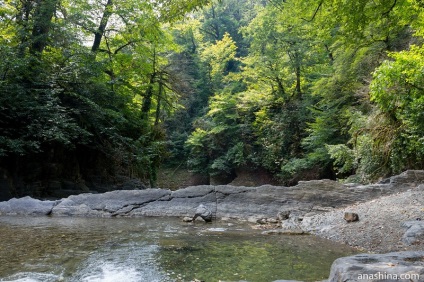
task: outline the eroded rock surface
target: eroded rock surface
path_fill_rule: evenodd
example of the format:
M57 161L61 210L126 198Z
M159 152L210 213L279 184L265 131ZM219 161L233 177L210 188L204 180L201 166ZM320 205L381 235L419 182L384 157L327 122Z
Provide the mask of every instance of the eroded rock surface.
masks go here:
M419 220L403 222L402 227L406 229L406 231L403 236L401 241L407 245L410 245L424 243L424 221Z
M13 198L8 201L4 202L0 202L0 214L17 215L47 215L51 214L53 207L57 205L58 201L44 201L38 200L27 196L19 199Z
M328 281L331 282L346 281L391 281L416 282L423 281L424 275L424 251L418 251L416 252L398 252L383 254L361 254L353 256L340 258L335 261L332 266L330 276Z
M197 207L203 205L212 212L214 217L221 218L226 217L244 219L276 218L280 215L285 215L289 220L283 220L287 228L299 228L298 224L304 218L330 211L339 208L407 190L419 184L424 182L424 171L408 171L400 175L395 176L382 183L370 185L345 185L329 180L319 180L300 182L297 186L286 187L266 185L258 187L249 187L225 185L203 185L189 187L175 191L164 189L124 190L95 194L88 193L70 196L57 202L49 201L40 201L28 198L14 199L4 202L0 202L0 214L50 214L60 216L91 216L100 217L123 216L176 216L181 217L194 215ZM44 210L39 210L41 205Z

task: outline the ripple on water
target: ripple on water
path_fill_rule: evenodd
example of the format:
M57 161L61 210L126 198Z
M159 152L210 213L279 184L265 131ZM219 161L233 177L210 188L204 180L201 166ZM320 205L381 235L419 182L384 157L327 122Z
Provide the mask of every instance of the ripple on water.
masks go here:
M162 282L170 281L165 272L158 267L155 257L159 251L159 246L155 245L148 245L144 243L136 243L132 242L118 248L109 248L95 253L82 263L75 276L69 281L76 282L113 282L118 281L137 282L141 281Z
M227 231L227 228L217 227L219 228L210 228L206 229L207 231L214 232L223 232Z
M94 282L110 282L123 281L132 282L145 281L160 282L165 280L161 277L158 278L158 275L154 271L146 269L142 270L132 266L126 267L120 266L110 263L100 263L102 264L92 269L88 270L83 274L81 278L71 280L73 281ZM148 272L145 271L148 270Z
M310 236L297 237L277 236L265 236L245 225L220 222L209 224L187 224L175 219L153 218L121 219L89 219L45 217L41 218L0 217L0 232L2 239L0 246L0 281L19 282L106 282L110 281L145 282L191 281L195 278L210 281L227 280L232 281L247 280L251 282L287 279L313 281L325 279L328 275L332 261L338 257L354 253L351 249Z

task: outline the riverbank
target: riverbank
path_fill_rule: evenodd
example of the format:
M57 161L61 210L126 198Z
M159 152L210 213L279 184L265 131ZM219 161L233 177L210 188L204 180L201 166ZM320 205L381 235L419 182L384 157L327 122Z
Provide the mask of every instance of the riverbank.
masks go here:
M329 180L304 181L293 187L286 187L266 185L258 187L245 187L226 185L213 186L209 185L193 186L174 191L167 189L124 190L95 194L89 193L70 196L64 199L43 201L27 197L0 202L0 214L68 216L87 217L130 217L153 216L192 217L199 205L203 205L213 213L214 219L232 219L250 221L253 225L259 223L267 225L280 231L293 234L310 233L365 250L373 252L387 252L409 250L419 250L423 248L424 218L424 171L408 171L379 183L370 185L344 184ZM359 221L349 223L344 220L344 212L356 213L359 217Z
M407 171L373 185L344 184L329 180L304 181L293 187L264 185L259 187L243 187L227 185L208 185L194 186L174 191L167 189L124 190L96 194L90 193L75 195L56 200L40 200L27 197L0 202L0 215L29 215L34 216L47 215L55 217L165 217L193 217L198 206L202 205L211 211L214 220L238 220L250 222L252 226L267 229L263 233L300 234L312 234L351 246L368 253L386 253L384 254L367 254L351 257L341 258L335 261L332 268L331 281L356 281L360 273L376 273L390 269L392 273L409 271L424 276L424 192L424 171ZM345 213L355 216L346 221Z
M385 196L362 203L357 203L343 208L339 208L329 212L304 218L301 225L305 230L321 237L322 237L368 251L380 253L403 251L418 251L424 249L424 185L420 185L407 191ZM347 223L343 218L346 212L359 214L359 221Z

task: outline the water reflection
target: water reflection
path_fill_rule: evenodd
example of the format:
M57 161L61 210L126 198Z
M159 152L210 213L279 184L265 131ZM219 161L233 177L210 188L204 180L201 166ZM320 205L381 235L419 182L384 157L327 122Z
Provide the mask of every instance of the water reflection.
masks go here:
M155 255L159 250L159 246L155 245L147 245L129 244L127 245L113 246L94 254L81 264L76 274L71 277L70 281L105 282L128 281L142 281L161 282L172 281L166 274L166 272L160 269L155 260Z
M0 281L48 281L94 281L146 281L150 282L189 281L195 278L210 282L219 280L234 281L244 280L253 281L271 281L279 279L291 279L309 281L322 280L328 276L331 263L335 258L353 253L352 249L310 236L277 236L261 235L259 231L251 229L248 225L223 222L208 224L185 224L176 219L150 218L124 219L96 219L40 217L0 217Z

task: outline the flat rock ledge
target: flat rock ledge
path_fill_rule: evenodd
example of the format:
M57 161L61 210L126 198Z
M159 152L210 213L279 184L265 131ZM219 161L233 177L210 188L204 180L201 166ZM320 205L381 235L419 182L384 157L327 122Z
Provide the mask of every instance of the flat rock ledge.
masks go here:
M424 251L418 251L414 252L396 252L384 254L361 254L353 256L340 258L334 261L331 268L330 276L328 281L331 282L345 281L343 282L354 281L388 281L415 282L424 281Z
M366 185L348 184L344 185L330 180L320 180L300 182L296 186L286 187L266 185L258 187L245 187L226 185L213 186L211 185L193 186L174 191L167 189L122 190L96 194L89 193L74 195L55 201L41 201L27 197L0 202L0 214L11 215L39 215L68 216L99 217L173 216L178 217L193 216L197 207L202 204L212 211L215 218L253 219L268 218L276 219L281 212L289 211L292 217L295 215L301 218L304 215L318 214L357 203L408 190L424 182L424 171L406 171L400 175L392 177L378 184Z
M192 217L200 204L212 211L214 218L226 218L247 220L271 226L274 230L263 232L267 234L298 234L311 233L370 251L387 254L363 254L337 259L332 266L329 281L424 281L424 253L423 249L424 221L424 171L407 171L373 185L343 184L328 180L321 180L301 182L296 186L286 187L265 185L258 187L243 187L227 185L214 186L210 185L193 186L175 191L166 189L124 190L108 192L100 194L85 194L75 195L56 201L39 200L27 197L0 202L0 215L8 215L102 217L131 217L154 216ZM359 221L347 223L343 217L346 212L359 214Z

